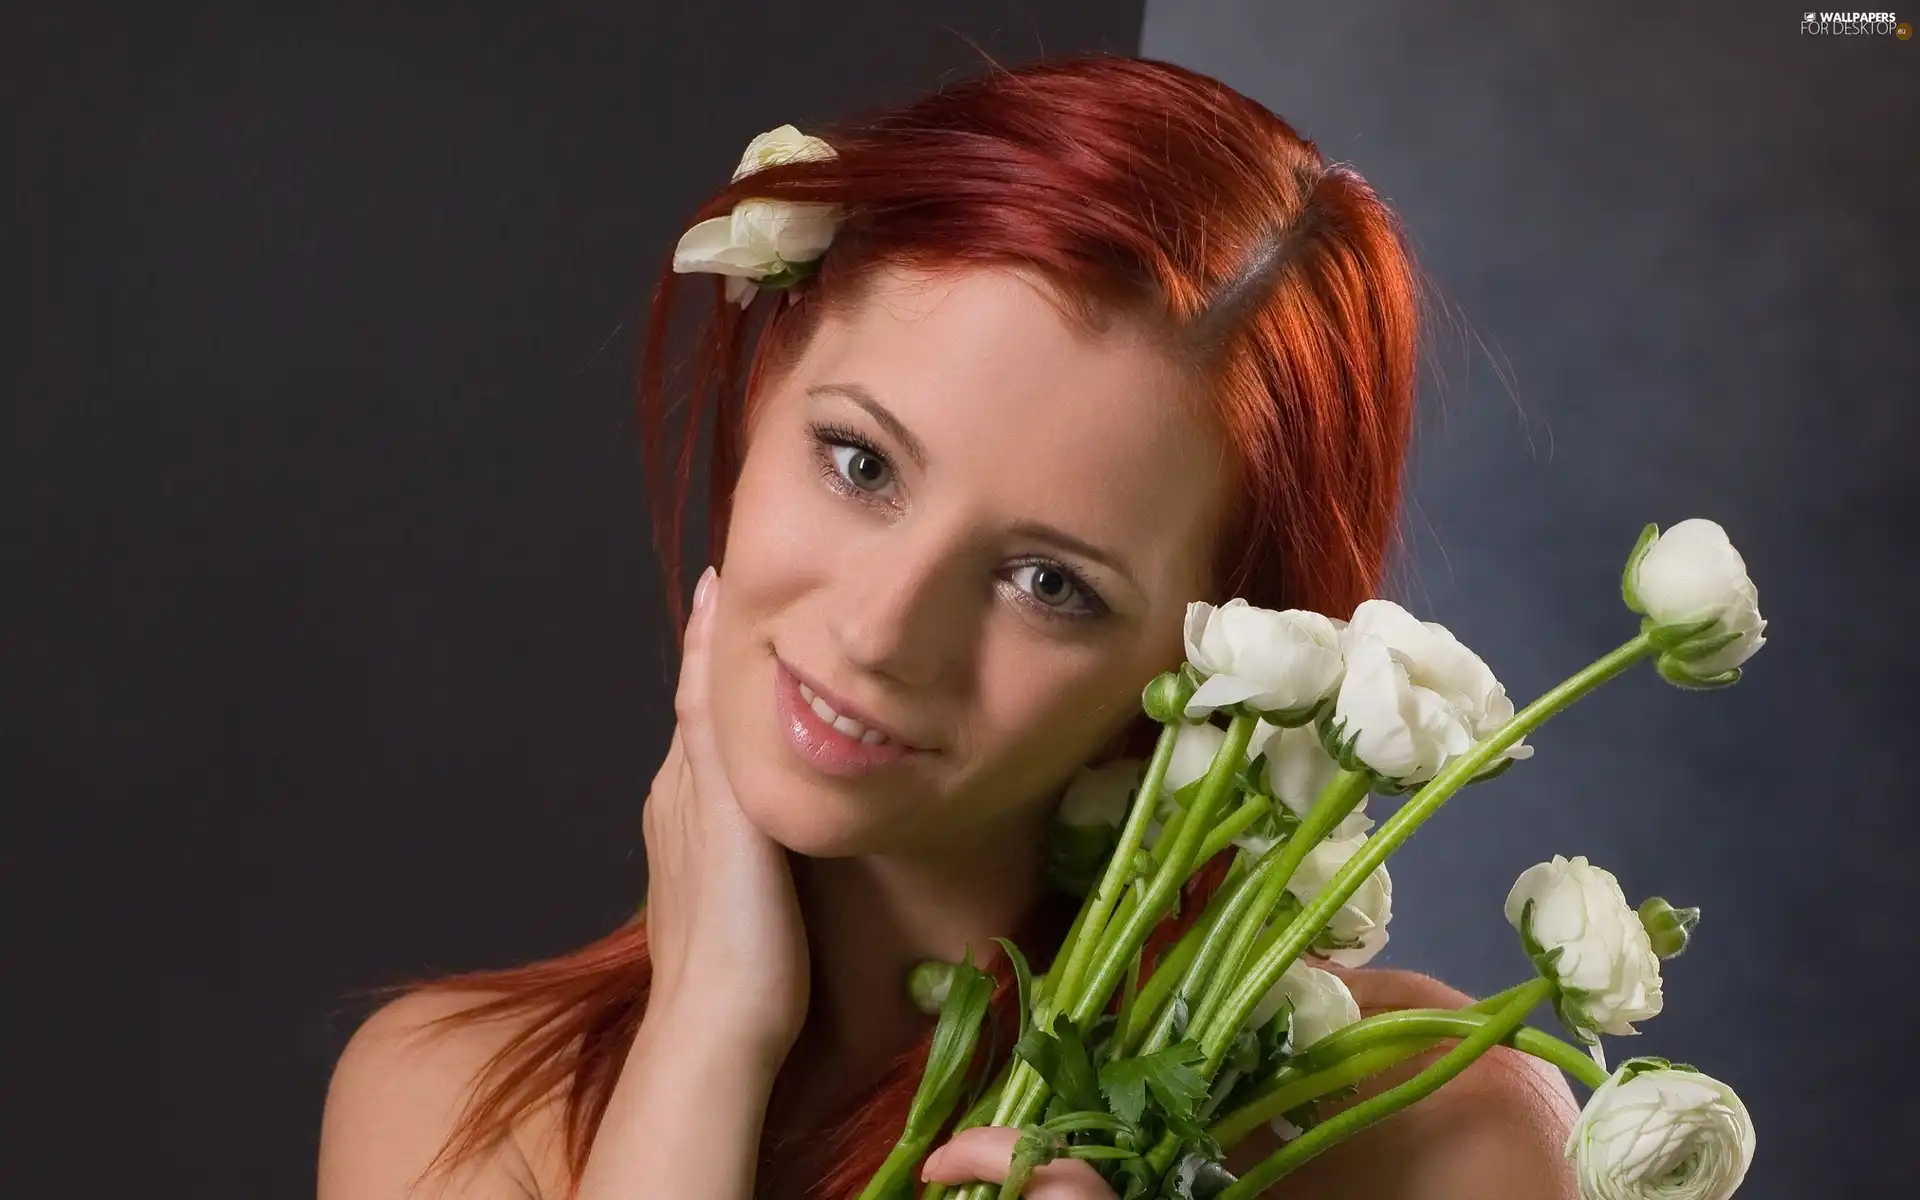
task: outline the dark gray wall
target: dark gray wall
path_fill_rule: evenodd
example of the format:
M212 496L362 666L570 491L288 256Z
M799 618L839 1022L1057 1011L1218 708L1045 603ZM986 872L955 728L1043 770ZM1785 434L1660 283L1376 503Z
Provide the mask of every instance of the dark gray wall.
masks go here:
M1477 993L1500 988L1528 970L1499 909L1514 875L1551 853L1584 854L1617 873L1631 897L1660 893L1705 908L1697 946L1667 968L1667 1011L1609 1049L1689 1059L1733 1084L1753 1108L1760 1146L1745 1198L1896 1194L1916 1176L1909 1139L1880 1140L1918 1116L1910 1074L1920 1046L1904 1019L1912 989L1915 818L1910 795L1916 657L1908 610L1920 580L1914 410L1920 369L1920 40L1801 37L1798 11L1746 4L1298 4L1245 0L1150 0L1144 52L1216 75L1267 104L1372 181L1401 212L1459 327L1442 333L1410 493L1411 569L1401 597L1481 651L1523 703L1634 631L1617 595L1618 568L1642 523L1709 515L1727 526L1758 584L1771 638L1740 685L1717 695L1679 694L1644 670L1580 705L1537 738L1537 759L1455 802L1395 862L1397 916L1384 963L1432 970Z
M18 6L0 38L0 394L0 533L5 829L0 832L0 1133L8 1197L308 1195L326 1072L358 1015L350 991L425 972L503 964L568 949L608 930L642 899L638 809L670 732L670 670L629 408L633 314L693 202L726 178L750 135L909 95L979 63L967 39L1013 61L1044 51L1136 49L1138 0L662 3Z

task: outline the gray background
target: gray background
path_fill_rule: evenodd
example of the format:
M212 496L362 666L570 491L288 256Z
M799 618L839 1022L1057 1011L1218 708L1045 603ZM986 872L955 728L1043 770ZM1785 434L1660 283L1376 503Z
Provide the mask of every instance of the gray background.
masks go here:
M0 856L0 1135L10 1196L308 1194L325 1074L363 1009L353 991L413 975L519 961L577 946L627 915L643 893L638 804L668 737L671 674L630 417L632 315L683 216L757 131L907 96L977 62L967 38L1002 56L1138 45L1141 6L1107 0L529 5L490 0L453 6L62 3L12 12L0 45L0 576L4 649ZM1541 737L1538 760L1458 802L1395 864L1401 904L1386 962L1422 967L1481 991L1524 970L1497 910L1512 874L1551 852L1586 852L1644 890L1707 907L1703 941L1669 970L1671 1005L1640 1041L1715 1069L1752 1100L1764 1141L1750 1196L1867 1191L1912 1174L1876 1131L1911 1123L1903 1012L1913 887L1894 877L1915 827L1894 766L1909 728L1901 600L1911 593L1907 409L1914 381L1916 46L1799 39L1796 15L1634 6L1227 5L1186 0L1146 14L1147 50L1218 74L1269 103L1372 178L1403 212L1464 333L1442 348L1415 475L1406 597L1480 648L1522 698L1626 635L1614 571L1642 521L1717 515L1748 553L1775 636L1739 689L1692 698L1640 675L1580 707Z
M1499 909L1516 873L1553 853L1583 854L1618 873L1630 898L1656 893L1705 909L1696 946L1667 967L1667 1011L1609 1050L1687 1059L1733 1084L1752 1107L1760 1146L1743 1198L1906 1194L1916 1176L1909 1136L1889 1146L1878 1134L1915 1125L1912 922L1919 915L1912 794L1916 478L1914 409L1920 370L1920 40L1801 37L1797 10L1755 4L1279 4L1248 0L1149 0L1143 50L1222 78L1291 120L1331 158L1353 162L1401 213L1447 308L1422 419L1398 597L1459 633L1524 703L1634 632L1617 592L1618 570L1641 525L1707 515L1727 526L1758 586L1771 637L1738 687L1714 694L1681 694L1644 669L1575 707L1536 738L1537 758L1456 800L1393 862L1398 906L1383 963L1430 970L1477 994L1517 981L1528 968Z

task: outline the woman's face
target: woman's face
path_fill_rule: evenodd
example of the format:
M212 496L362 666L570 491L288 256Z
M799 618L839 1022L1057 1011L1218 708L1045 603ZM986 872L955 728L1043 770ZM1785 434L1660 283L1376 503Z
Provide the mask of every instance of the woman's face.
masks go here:
M1180 401L1175 370L1143 336L1122 325L1093 336L1068 323L1048 301L1036 276L981 269L940 276L886 273L853 312L825 319L801 357L762 396L733 501L712 654L714 715L728 774L747 816L777 842L808 856L964 851L1032 823L1071 777L1138 714L1141 688L1181 658L1184 606L1207 591L1206 562L1224 488L1222 449ZM813 714L801 682L842 715L862 714L915 750L880 747L880 763Z

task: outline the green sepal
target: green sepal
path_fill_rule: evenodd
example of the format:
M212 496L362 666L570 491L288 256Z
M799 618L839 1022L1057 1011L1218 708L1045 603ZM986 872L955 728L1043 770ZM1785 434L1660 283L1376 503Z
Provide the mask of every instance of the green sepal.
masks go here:
M1270 710L1254 709L1244 704L1238 706L1250 714L1277 726L1288 728L1299 728L1315 721L1333 706L1333 697L1326 697L1309 705L1292 709Z
M1745 636L1739 630L1727 630L1704 636L1679 644L1666 652L1667 656L1685 663L1697 662L1719 652Z
M1719 622L1719 617L1710 617L1695 621L1665 625L1657 624L1650 615L1641 621L1641 632L1648 637L1655 647L1664 652L1702 635L1715 627Z
M1636 1056L1624 1060L1615 1067L1614 1074L1623 1083L1640 1073L1674 1070L1688 1071L1697 1073L1697 1069L1687 1064L1675 1064L1666 1059L1656 1056Z
M1717 675L1708 677L1698 677L1688 673L1683 664L1663 654L1656 659L1656 669L1662 678L1672 685L1687 690L1711 690L1733 685L1741 678L1742 672L1737 667Z
M1626 606L1632 612L1644 614L1646 610L1638 596L1634 584L1638 566L1659 535L1659 527L1655 524L1650 523L1644 527L1629 556L1621 576L1621 593Z
M810 277L818 271L820 264L820 257L812 260L797 263L780 260L781 264L780 269L754 280L758 287L768 290L783 290Z

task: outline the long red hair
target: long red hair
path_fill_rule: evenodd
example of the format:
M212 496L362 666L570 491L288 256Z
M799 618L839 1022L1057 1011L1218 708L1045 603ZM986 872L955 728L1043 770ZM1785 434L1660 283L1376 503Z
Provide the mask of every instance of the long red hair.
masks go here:
M638 407L654 531L674 630L686 626L683 530L706 432L707 561L722 557L732 489L763 378L793 360L823 312L856 301L875 267L892 264L935 269L1017 265L1043 274L1069 318L1094 326L1116 317L1144 322L1195 379L1194 395L1230 449L1241 501L1216 543L1217 596L1345 616L1376 591L1392 539L1415 386L1419 285L1398 221L1355 171L1330 162L1275 114L1219 82L1169 64L1092 55L991 72L865 119L821 130L837 158L771 167L719 189L688 221L722 215L747 196L842 205L845 221L815 274L786 293L761 295L744 311L725 300L720 278L659 275L641 354ZM597 942L546 962L431 981L415 987L476 996L449 1024L510 1018L518 1031L492 1059L439 1162L459 1161L494 1143L539 1103L562 1103L570 1177L576 1185L647 1003L651 973L643 922L637 917ZM812 1193L825 1198L856 1196L898 1136L928 1048L923 1039L828 1131L834 1162ZM689 285L698 301L690 372L670 382L668 349L677 300ZM1055 950L1065 927L1036 913L1022 947L1040 964ZM1221 875L1222 860L1201 875L1181 911L1189 922ZM1144 758L1156 728L1142 717L1126 749ZM995 1009L1006 1022L1010 995L1003 978ZM1169 920L1156 945L1180 928Z

